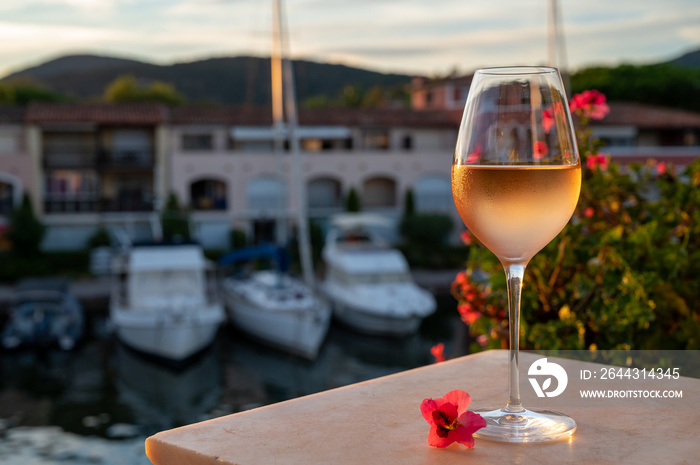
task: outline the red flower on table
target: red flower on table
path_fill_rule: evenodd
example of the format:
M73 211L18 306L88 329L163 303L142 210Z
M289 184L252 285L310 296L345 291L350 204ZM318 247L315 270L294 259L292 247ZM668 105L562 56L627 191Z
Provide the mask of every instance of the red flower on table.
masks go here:
M607 104L605 95L596 90L587 90L579 94L573 96L569 104L570 109L572 113L578 113L585 117L598 120L602 119L608 114L610 110Z
M445 361L444 350L444 343L439 343L433 346L432 346L430 350L431 354L435 359L435 363L439 363Z
M428 445L435 447L444 448L455 442L462 444L469 448L474 447L473 433L486 426L486 421L476 413L467 411L471 399L468 393L460 390L455 390L447 393L442 399L424 399L420 407L421 413L430 426L430 430L428 438Z

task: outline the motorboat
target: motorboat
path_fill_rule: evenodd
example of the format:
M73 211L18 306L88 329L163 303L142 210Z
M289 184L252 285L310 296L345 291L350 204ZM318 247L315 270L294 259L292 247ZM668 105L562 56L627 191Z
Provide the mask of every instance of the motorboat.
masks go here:
M136 350L171 361L180 362L200 352L212 343L221 324L225 319L223 306L216 297L216 285L213 266L207 262L200 246L196 244L178 244L174 245L148 245L134 246L116 257L113 269L113 282L110 303L110 322L122 342Z
M21 281L17 284L14 301L9 309L7 322L1 336L2 345L9 350L22 346L42 346L57 345L60 349L67 350L73 349L83 335L84 329L84 316L82 306L70 290L70 283L64 278L33 278Z
M402 253L381 237L378 230L391 224L379 215L347 213L331 217L331 227L327 234L322 257L326 267L325 278L321 285L321 290L332 303L334 317L351 328L367 334L399 337L408 335L417 331L423 319L436 311L436 302L432 294L416 285L412 280L408 264Z
M265 245L234 251L222 257L219 262L223 267L260 258L270 258L277 263L276 268L234 273L223 279L222 293L230 321L236 326L253 337L268 345L308 359L315 359L328 331L331 314L330 307L327 301L317 296L313 289L300 280L286 273L284 269L281 249L272 245Z

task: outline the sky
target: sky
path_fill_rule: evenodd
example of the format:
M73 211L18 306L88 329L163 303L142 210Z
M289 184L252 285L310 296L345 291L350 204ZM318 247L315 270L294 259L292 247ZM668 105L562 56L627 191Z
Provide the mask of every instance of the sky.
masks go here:
M445 74L451 71L466 72L485 66L536 65L547 64L548 0L283 0L290 40L289 48L293 57L342 64L380 71L425 75ZM263 0L0 0L0 76L67 54L90 53L136 59L161 64L189 61L215 56L255 55L269 57L271 48L271 1ZM560 16L564 34L566 60L556 64L573 70L592 65L641 64L668 60L700 47L700 0L559 0Z

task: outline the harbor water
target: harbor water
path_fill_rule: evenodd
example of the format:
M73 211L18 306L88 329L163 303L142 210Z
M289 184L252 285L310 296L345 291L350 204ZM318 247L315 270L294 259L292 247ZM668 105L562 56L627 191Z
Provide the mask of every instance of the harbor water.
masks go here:
M184 366L172 367L151 359L122 345L108 329L107 310L88 312L88 336L75 350L68 352L51 349L40 351L0 351L0 461L3 465L64 464L150 464L144 453L144 439L156 432L303 396L403 371L433 363L430 347L440 342L444 343L446 356L463 355L468 347L467 327L459 320L454 299L448 295L441 295L437 312L425 320L417 334L401 339L372 337L359 334L334 322L316 360L309 361L266 347L227 325L221 328L213 345Z

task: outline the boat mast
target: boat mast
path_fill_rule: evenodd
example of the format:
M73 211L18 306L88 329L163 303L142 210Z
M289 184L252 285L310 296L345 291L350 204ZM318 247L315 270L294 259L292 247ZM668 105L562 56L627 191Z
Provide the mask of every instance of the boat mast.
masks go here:
M560 11L557 0L549 0L548 43L548 66L558 68L564 82L566 92L570 95L569 74L568 76L566 49L565 40L561 18Z
M283 159L285 132L283 106L282 50L281 25L279 19L279 5L273 1L272 49L271 58L271 85L273 132L273 154L278 167L280 179L284 178L285 174ZM285 193L280 189L277 198L275 240L278 247L286 244L285 204Z
M273 11L277 24L275 28L278 32L278 40L280 52L279 59L283 80L281 87L285 105L280 104L285 109L287 124L287 133L289 137L292 160L292 183L296 200L297 237L302 270L303 281L309 286L313 288L314 280L311 256L306 203L305 187L302 177L300 148L297 132L298 121L292 64L289 56L287 31L284 27L281 0L273 0Z

